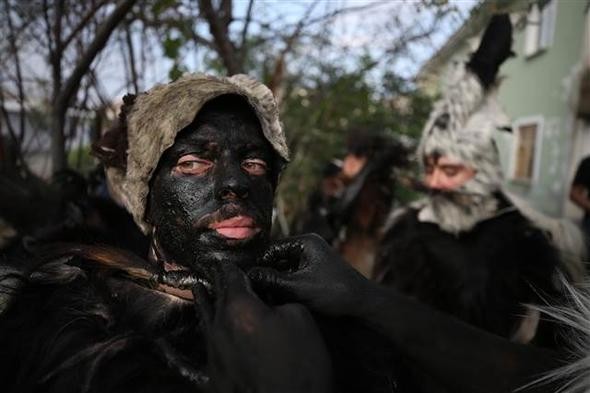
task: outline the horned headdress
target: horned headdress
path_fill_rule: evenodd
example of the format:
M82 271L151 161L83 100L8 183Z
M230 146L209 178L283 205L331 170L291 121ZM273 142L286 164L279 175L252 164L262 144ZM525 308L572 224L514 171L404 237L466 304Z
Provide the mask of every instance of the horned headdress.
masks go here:
M488 195L498 189L502 180L502 175L498 152L493 138L495 131L509 127L509 120L500 108L496 100L496 75L501 64L511 55L512 27L508 14L493 16L483 35L480 46L471 56L467 64L458 64L447 83L442 97L435 105L423 130L422 137L418 150L418 158L422 161L425 157L430 155L451 157L475 169L477 173L475 178L470 182L469 193Z

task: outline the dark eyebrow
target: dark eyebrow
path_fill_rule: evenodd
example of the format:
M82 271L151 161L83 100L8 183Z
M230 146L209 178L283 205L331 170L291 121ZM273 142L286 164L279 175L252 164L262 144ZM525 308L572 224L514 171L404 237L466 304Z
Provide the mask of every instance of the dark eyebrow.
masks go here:
M457 169L465 167L465 165L461 164L442 164L444 165L439 165L440 168L444 170L445 169Z
M255 153L265 157L268 155L264 143L259 143L251 142L246 144L240 149L242 154L250 154Z

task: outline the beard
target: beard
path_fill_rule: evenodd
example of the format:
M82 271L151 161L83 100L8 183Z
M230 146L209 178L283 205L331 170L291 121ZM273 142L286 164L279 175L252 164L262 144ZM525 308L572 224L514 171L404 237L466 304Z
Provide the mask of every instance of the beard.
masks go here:
M430 190L429 195L425 204L419 212L418 217L419 221L436 223L443 231L456 235L471 230L480 222L495 216L498 210L499 200L492 194L487 194L473 193L469 191L468 186L454 191L446 191Z

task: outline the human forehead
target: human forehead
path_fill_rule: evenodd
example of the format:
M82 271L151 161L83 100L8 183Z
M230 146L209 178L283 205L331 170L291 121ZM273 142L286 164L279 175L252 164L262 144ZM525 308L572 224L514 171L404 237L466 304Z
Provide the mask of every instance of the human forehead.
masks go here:
M448 166L468 166L459 159L444 155L434 154L433 155L429 155L425 157L425 162L427 165Z
M252 150L271 151L270 143L265 138L259 126L247 122L245 123L210 121L207 120L189 127L178 134L172 147L171 150L188 150L192 149L215 152L222 150Z

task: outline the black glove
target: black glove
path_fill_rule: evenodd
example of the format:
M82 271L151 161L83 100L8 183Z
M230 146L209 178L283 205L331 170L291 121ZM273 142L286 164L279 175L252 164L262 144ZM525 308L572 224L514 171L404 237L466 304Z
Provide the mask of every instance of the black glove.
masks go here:
M250 270L248 274L253 283L255 289L262 294L269 292L284 301L295 301L303 303L313 310L326 315L337 316L354 314L361 306L361 302L370 286L370 282L348 264L321 238L313 233L281 240L271 245L263 257L264 267L256 267Z
M277 307L271 307L262 302L251 289L247 277L236 265L222 262L215 273L212 295L200 285L194 289L195 298L202 316L208 353L208 367L211 390L215 392L255 392L259 393L286 392L312 392L322 393L329 392L332 378L330 361L325 344L308 310L300 304L288 304Z

